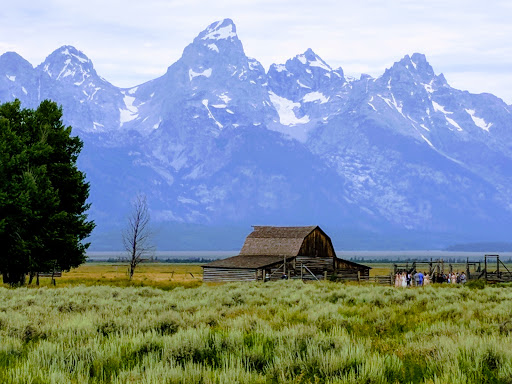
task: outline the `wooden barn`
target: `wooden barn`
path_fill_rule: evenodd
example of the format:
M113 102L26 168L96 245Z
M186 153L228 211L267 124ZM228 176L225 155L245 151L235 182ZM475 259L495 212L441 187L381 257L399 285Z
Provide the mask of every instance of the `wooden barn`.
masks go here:
M318 226L294 227L254 226L254 230L247 237L239 255L225 259L214 261L203 266L203 281L207 282L228 281L248 281L281 279L284 274L289 278L314 279L322 279L327 276L348 274L360 274L360 276L368 276L370 267L338 258L335 253L331 240Z

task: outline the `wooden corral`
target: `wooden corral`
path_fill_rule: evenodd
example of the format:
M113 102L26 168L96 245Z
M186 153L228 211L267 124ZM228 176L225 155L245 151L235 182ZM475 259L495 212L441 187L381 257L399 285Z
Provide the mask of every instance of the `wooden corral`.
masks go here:
M500 259L500 255L492 255L486 254L483 261L474 261L470 262L468 257L466 260L464 271L467 280L475 280L482 279L489 283L508 282L512 282L512 273ZM414 274L419 270L423 270L431 276L432 282L444 282L443 276L448 273L452 273L454 269L452 263L445 263L444 259L432 260L428 261L412 261L401 264L394 264L394 271L393 276L402 272Z
M237 281L276 280L284 277L289 278L318 280L342 275L348 273L363 276L369 276L369 267L349 261L337 258L330 238L318 226L294 227L254 226L253 232L248 235L239 255L222 260L218 260L203 266L203 281L207 282L222 281Z
M484 278L488 283L508 282L512 282L512 273L507 267L500 259L500 255L492 255L486 254L484 260L484 269L478 278ZM495 270L494 266L495 264Z

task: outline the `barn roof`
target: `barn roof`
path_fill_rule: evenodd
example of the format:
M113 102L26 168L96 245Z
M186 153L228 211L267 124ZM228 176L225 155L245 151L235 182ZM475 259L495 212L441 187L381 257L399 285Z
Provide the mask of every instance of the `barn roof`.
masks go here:
M254 229L252 233L248 235L248 238L298 238L303 239L313 231L317 226L288 227L265 226L253 226Z
M211 267L220 268L231 268L256 269L268 266L279 263L283 263L283 257L279 256L271 256L273 255L261 256L262 255L256 256L238 255L226 259L218 260L212 262L203 266L203 268ZM294 257L288 257L286 261L290 261Z
M286 255L297 256L302 245L304 238L317 228L317 226L295 227L254 226L253 232L247 236L246 240L240 252L241 256L260 255L266 255L281 256Z

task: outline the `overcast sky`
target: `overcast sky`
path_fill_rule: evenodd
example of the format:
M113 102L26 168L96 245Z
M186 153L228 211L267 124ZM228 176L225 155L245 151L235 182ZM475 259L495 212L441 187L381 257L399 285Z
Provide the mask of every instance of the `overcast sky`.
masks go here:
M381 0L298 0L294 1L282 0L220 0L210 1L188 0L90 0L86 1L62 0L48 0L37 2L11 1L0 15L0 53L14 50L35 66L42 62L49 54L62 45L72 45L86 54L93 62L98 74L117 86L130 87L163 75L169 65L178 60L185 46L212 22L226 18L233 19L247 55L256 58L267 68L273 63L281 63L310 47L332 67L342 67L346 74L358 77L362 72L377 77L387 68L407 54L417 52L424 53L437 74L443 73L451 86L475 93L491 92L512 105L512 0L394 0L385 2Z

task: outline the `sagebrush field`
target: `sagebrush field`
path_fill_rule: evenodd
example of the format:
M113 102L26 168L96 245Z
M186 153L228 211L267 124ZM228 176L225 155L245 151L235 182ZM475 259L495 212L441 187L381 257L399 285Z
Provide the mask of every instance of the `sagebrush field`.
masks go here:
M244 283L188 288L179 287L169 291L147 287L78 286L73 287L0 289L0 383L315 383L512 383L512 289L508 287L486 287L480 290L457 286L435 286L407 289L366 285L348 285L326 282L304 284L298 281L281 281L269 283Z

